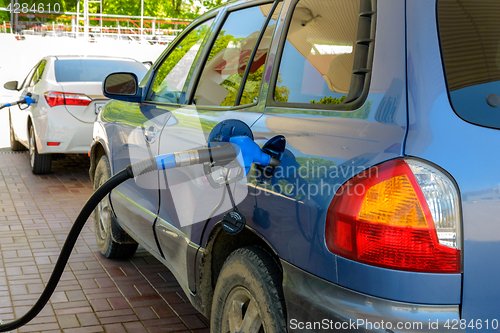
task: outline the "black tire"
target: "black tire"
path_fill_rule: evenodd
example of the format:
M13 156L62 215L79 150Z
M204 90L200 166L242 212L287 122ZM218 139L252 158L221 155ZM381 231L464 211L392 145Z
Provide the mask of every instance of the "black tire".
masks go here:
M96 241L99 251L107 258L112 259L127 258L133 255L136 251L138 244L132 240L130 236L118 226L114 225L116 223L112 217L112 212L108 196L101 201L94 211L94 221ZM97 165L94 176L94 191L111 177L111 173L108 159L106 156L102 156ZM114 241L113 235L122 239L126 239L127 243L122 244Z
M214 293L211 317L211 333L244 332L287 333L286 324L284 300L281 286L282 274L275 261L268 252L261 248L253 246L235 250L226 260L219 275Z
M36 144L36 140L33 126L30 126L29 131L29 148L30 166L33 174L41 175L42 174L48 174L51 170L51 166L52 158L51 154L39 154L38 149Z
M15 134L12 124L10 113L9 112L9 117L10 135L10 146L12 151L22 151L27 149L19 142L15 139Z

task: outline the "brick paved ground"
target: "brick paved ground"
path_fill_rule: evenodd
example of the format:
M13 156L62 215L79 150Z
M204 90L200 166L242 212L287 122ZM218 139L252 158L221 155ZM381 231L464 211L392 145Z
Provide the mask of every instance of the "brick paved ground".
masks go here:
M97 250L93 228L93 220L89 219L77 243L61 281L51 299L39 316L18 332L191 332L196 333L209 332L207 320L192 307L171 273L153 257L140 247L137 253L129 260L116 261L104 258ZM34 176L29 169L28 153L8 153L3 148L0 152L0 319L5 322L21 316L34 304L50 274L66 236L81 207L93 191L88 175L88 159L84 157L69 157L63 160L53 162L53 173L43 176Z

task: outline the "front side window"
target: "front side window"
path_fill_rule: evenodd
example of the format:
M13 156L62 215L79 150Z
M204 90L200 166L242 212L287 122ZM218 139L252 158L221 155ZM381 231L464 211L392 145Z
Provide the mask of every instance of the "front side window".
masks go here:
M341 104L345 99L349 91L353 69L355 44L357 36L359 13L359 0L335 1L300 0L296 6L290 23L274 90L274 101L281 103L330 104Z
M500 128L500 8L500 2L496 1L489 2L474 0L438 0L438 18L441 47L450 99L455 112L464 119L475 124L491 127Z
M192 65L198 57L200 52L202 43L210 29L213 19L211 19L201 24L190 31L166 58L158 69L157 73L148 96L148 100L166 103L178 103Z
M42 76L47 62L45 61L47 60L42 60L35 71L33 76L32 85L36 85L41 79Z
M212 106L236 106L238 93L241 87L243 78L263 25L273 5L267 4L231 12L223 25L211 50L198 84L195 94L194 101L197 105ZM253 60L243 92L240 104L249 104L257 101L265 63L276 21L276 17L279 12L280 4L269 23Z
M29 86L30 83L33 76L35 70L38 66L38 64L33 68L32 68L24 80L19 89L23 89Z

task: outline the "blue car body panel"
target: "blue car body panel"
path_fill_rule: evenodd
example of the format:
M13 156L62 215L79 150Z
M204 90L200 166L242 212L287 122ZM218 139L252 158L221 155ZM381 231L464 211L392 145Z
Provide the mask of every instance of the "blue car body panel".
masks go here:
M500 274L500 204L500 175L497 170L500 158L495 152L500 138L500 131L471 124L458 117L450 105L439 45L435 0L378 0L376 33L372 75L368 97L358 110L340 112L284 107L269 103L273 69L280 64L279 44L286 36L286 16L291 14L294 1L284 0L267 60L259 100L255 105L227 110L198 108L197 115L205 138L217 123L230 119L240 119L251 127L257 143L262 145L275 135L284 135L288 144L281 163L284 172L276 173L269 184L255 178L246 185L249 195L238 204L239 211L246 216L249 229L263 239L281 260L284 273L283 285L289 318L316 320L322 315L340 321L359 317L408 321L439 321L437 332L446 330L442 325L448 320L498 320L499 307L497 278ZM349 179L365 169L392 159L410 157L435 164L454 179L461 196L463 227L462 274L419 273L375 267L340 257L328 251L325 238L327 211L337 189ZM208 220L185 225L174 204L175 189L162 187L166 179L186 179L188 185L190 175L174 171L150 175L160 184L160 190L142 188L132 180L119 187L111 198L117 216L129 232L167 265L192 300L197 297L197 276L211 233L222 218L222 213L215 211ZM102 114L96 136L106 144L114 173L131 163L130 153L134 128L156 127L158 138L142 153L156 155L195 147L180 141L176 143L178 131L188 133L191 125L181 119L187 112L181 105L111 102ZM195 210L197 206L193 189L186 185L185 192L192 197L185 204ZM218 12L214 27L223 24L227 8ZM189 83L186 99L195 87L195 83ZM392 332L415 332L400 328ZM233 6L246 5L243 0ZM198 68L192 76L200 75ZM206 39L213 40L213 32ZM150 81L141 83L148 87Z
M257 196L256 205L270 214L272 228L268 230L261 226L258 220L249 225L264 236L274 246L280 257L301 268L324 279L358 291L399 301L429 304L458 304L460 300L461 274L427 274L404 272L365 265L342 258L338 258L327 249L325 241L326 214L334 193L343 183L363 170L387 160L400 157L406 132L406 62L401 55L405 53L405 2L382 0L378 2L377 33L373 66L374 70L367 102L358 111L354 111L355 117L347 113L267 107L265 114L252 128L259 143L263 144L274 135L283 134L287 138L287 151L281 165L286 170L289 166L296 170L308 170L307 180L300 179L300 172L275 176L273 181L287 181L298 189L288 197L281 192L264 190ZM298 200L293 199L302 190L315 195ZM369 278L381 284L368 283ZM432 282L432 288L427 287Z
M408 155L421 157L440 166L454 178L461 192L462 202L463 234L463 277L461 318L465 319L468 323L472 320L499 320L500 306L498 299L498 277L500 273L500 213L499 194L500 174L498 170L500 163L500 156L497 152L500 139L500 131L471 124L461 119L451 107L446 86L436 26L436 2L432 0L408 0L408 44L409 120L410 124L405 152ZM485 324L481 331L487 331Z
M112 152L111 164L113 165L113 170L122 170L132 163L158 155L158 135L169 117L169 113L155 108L150 108L145 105L126 102L115 102L120 104L122 110L115 122L115 134L112 141L115 148ZM116 188L111 194L111 202L118 218L128 230L133 232L135 237L141 240L151 250L156 253L160 252L156 242L153 227L159 209L158 172L153 172L135 179L128 180Z

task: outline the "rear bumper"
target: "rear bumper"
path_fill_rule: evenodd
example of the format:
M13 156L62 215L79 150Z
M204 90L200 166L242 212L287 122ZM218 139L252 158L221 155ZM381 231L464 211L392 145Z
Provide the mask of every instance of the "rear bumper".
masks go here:
M90 151L90 147L92 140L93 123L88 123L80 121L67 112L63 107L54 107L44 120L39 123L40 128L37 128L37 146L41 154L65 153L76 154L86 154ZM59 142L59 146L48 146L46 142Z
M332 332L336 331L349 332L370 332L393 333L404 332L447 332L451 331L444 326L447 321L460 320L458 305L433 305L415 304L392 301L363 294L347 289L312 275L282 260L284 278L283 283L283 289L286 303L288 332ZM452 330L457 333L461 330Z

